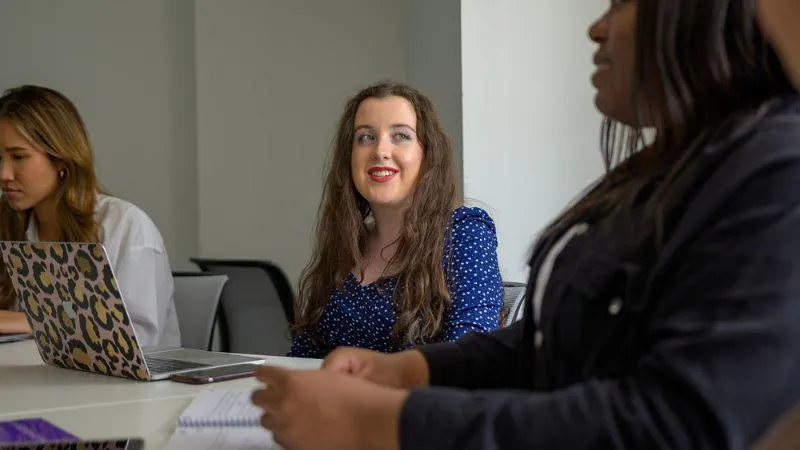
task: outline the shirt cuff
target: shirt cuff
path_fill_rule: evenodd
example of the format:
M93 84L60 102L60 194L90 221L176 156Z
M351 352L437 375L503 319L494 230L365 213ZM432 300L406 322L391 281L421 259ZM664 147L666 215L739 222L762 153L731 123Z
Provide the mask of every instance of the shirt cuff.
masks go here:
M444 342L421 346L416 349L423 354L428 366L429 376L429 384L432 386L455 386L458 384L453 376L458 371L453 368L459 366L458 362L462 352L457 343Z

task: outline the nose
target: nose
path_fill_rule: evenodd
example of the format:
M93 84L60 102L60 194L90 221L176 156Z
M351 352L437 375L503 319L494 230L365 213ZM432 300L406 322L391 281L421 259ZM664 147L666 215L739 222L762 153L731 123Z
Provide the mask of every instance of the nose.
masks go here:
M0 181L6 182L13 180L13 173L11 165L7 163L5 158L0 158Z
M588 36L590 40L597 44L601 44L607 40L608 35L608 31L607 14L605 14L593 22L590 26L588 30Z
M387 136L381 136L379 137L375 147L374 157L378 160L385 160L390 159L392 152L392 146L391 139Z

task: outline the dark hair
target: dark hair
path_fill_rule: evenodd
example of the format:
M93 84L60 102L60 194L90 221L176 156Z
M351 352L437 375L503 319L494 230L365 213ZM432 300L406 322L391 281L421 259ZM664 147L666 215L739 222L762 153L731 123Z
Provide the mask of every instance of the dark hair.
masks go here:
M396 253L388 265L400 271L393 297L397 318L392 334L397 341L422 342L436 338L441 330L446 311L452 305L442 264L446 237L453 211L461 202L454 170L453 148L439 121L432 103L425 95L407 85L384 82L363 89L348 101L340 119L333 145L333 153L318 214L312 257L301 275L298 300L295 305L295 333L308 332L316 341L315 330L333 288L343 289L343 282L353 268L362 266L368 233L364 220L370 211L368 202L358 193L352 180L351 163L355 116L361 103L368 98L402 97L411 103L417 115L417 135L423 150L423 161L404 221Z
M795 92L775 52L757 26L754 0L638 0L637 7L635 68L633 76L634 98L640 123L646 118L655 131L657 139L643 150L642 127L630 127L605 118L601 140L602 152L607 171L605 176L588 192L551 224L549 231L563 227L587 212L607 218L631 211L635 200L644 189L654 188L644 207L645 219L642 238L653 237L657 246L663 242L665 216L682 198L689 183L694 182L696 155L706 146L731 138L734 131L744 123L758 120L775 100Z

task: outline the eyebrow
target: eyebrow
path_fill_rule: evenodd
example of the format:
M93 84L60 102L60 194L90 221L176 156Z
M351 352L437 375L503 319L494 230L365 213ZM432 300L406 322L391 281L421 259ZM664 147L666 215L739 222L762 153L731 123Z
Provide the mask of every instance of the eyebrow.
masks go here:
M15 151L25 151L29 150L23 147L15 146L9 146L11 147L7 147L3 150L12 152Z
M411 126L407 124L403 123L396 123L390 125L390 128L394 129L401 128L407 128L411 130L416 133L416 130ZM364 124L365 125L360 125L355 128L355 132L361 129L373 129L374 127Z

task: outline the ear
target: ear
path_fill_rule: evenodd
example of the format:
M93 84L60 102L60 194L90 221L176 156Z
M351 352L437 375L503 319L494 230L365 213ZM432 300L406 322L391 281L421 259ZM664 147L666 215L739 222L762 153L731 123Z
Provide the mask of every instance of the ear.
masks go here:
M47 155L52 165L56 171L58 173L59 173L63 170L67 170L67 166L65 162L52 154L48 153Z

